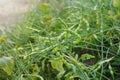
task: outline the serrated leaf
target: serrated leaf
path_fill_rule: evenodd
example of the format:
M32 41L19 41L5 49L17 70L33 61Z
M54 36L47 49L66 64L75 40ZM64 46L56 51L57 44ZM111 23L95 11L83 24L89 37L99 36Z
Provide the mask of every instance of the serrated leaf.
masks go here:
M14 59L13 61L12 57L6 57L4 56L0 58L0 69L4 70L8 75L11 75L12 74L12 70L14 66Z

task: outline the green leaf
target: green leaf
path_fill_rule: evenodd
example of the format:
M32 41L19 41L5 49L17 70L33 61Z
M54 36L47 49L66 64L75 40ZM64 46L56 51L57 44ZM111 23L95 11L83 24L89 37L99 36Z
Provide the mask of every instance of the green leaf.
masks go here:
M112 58L109 58L105 60L99 62L98 64L101 65L105 63L107 63L111 61L114 57L110 57Z
M120 0L113 0L113 6L117 8L120 8Z
M74 77L73 72L70 72L65 75L65 80L74 80L75 75Z
M50 5L46 3L44 3L39 6L40 11L44 14L49 14L50 12Z
M54 69L55 69L60 72L59 73L57 76L60 77L63 73L64 75L65 69L64 71L63 64L64 62L62 58L55 58L51 60L50 59L51 65L53 68Z
M63 66L63 62L61 58L56 58L52 60L51 59L51 63L52 67L62 73L64 73L65 72Z
M109 63L109 68L111 75L113 79L114 80L114 73L113 69Z
M99 70L104 63L107 63L111 61L111 59L112 61L114 57L112 57L101 61L97 63L96 64L93 68L94 68L94 72L95 71ZM110 69L110 66L109 67Z
M12 74L12 70L14 66L14 59L13 61L12 57L6 57L4 56L0 58L0 69L4 70L8 75L11 75Z
M80 58L82 61L87 60L93 58L94 58L96 57L87 53L85 54L83 54Z

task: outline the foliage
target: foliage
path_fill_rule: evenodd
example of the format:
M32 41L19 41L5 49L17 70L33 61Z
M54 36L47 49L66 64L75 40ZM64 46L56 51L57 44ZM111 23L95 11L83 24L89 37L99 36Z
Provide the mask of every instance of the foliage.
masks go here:
M12 73L12 69L14 66L14 61L10 58L12 57L4 57L0 58L0 69L2 69L9 75L13 74Z
M25 21L21 24L17 26L9 32L7 32L7 38L1 37L0 40L2 40L0 46L1 52L3 53L2 56L12 56L14 60L14 69L12 70L13 67L9 68L12 73L14 74L10 74L4 69L8 69L7 67L2 69L10 76L2 78L5 80L119 80L120 72L119 68L120 64L119 65L120 59L119 60L120 52L120 37L119 39L120 33L120 15L118 3L116 7L116 2L109 0L58 0L60 1L54 0L48 0L44 3L40 3L33 11L27 13L27 17ZM8 57L2 57L1 59L6 58Z

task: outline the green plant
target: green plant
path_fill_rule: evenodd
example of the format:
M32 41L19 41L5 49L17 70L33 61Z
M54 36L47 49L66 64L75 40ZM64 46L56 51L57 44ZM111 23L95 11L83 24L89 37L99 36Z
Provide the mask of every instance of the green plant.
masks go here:
M58 0L60 1L52 0L48 0L47 3L42 3L35 9L27 14L27 17L25 21L10 32L6 32L7 38L3 39L5 37L1 37L0 40L2 40L1 45L1 52L4 53L2 56L12 56L14 61L14 67L9 76L11 76L3 79L11 80L80 80L112 80L119 79L119 75L120 71L119 70L120 42L120 30L119 25L120 27L119 20L120 22L119 13L119 8L114 6L112 0ZM8 73L7 71L4 72Z

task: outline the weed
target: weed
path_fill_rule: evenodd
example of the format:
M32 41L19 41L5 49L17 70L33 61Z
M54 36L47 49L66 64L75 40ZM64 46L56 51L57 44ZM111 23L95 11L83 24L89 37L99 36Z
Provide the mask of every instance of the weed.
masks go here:
M14 61L14 67L12 67L13 73L8 77L3 78L9 80L119 80L120 73L119 66L120 58L119 60L120 54L120 28L119 20L120 22L119 14L119 10L118 3L116 7L115 5L116 3L111 0L58 0L60 1L53 0L48 0L46 3L42 3L36 7L33 11L28 13L25 21L20 25L11 31L6 33L8 38L2 42L1 47L2 56L12 56ZM5 69L4 73L8 74ZM1 66L0 69L4 69ZM2 75L5 76L7 75Z

